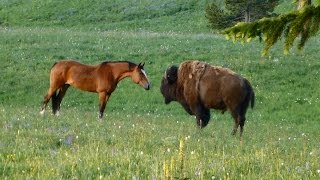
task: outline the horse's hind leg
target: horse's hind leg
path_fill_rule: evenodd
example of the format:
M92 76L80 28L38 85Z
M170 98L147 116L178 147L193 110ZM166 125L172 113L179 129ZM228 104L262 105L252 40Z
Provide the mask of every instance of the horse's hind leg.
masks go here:
M43 115L45 112L47 105L51 98L51 97L56 96L56 94L57 88L55 88L49 87L48 93L44 96L44 99L42 107L40 113L41 114Z
M63 98L67 90L70 86L69 84L65 84L61 87L60 88L58 95L55 98L57 99L53 100L54 98L52 100L53 114L59 115L60 106Z

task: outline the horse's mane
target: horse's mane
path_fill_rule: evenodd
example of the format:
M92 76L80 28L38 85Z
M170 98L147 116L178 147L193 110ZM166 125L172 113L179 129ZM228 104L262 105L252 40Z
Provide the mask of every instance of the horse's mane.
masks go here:
M128 67L130 70L136 66L138 66L134 63L129 61L105 61L100 64L102 65L107 65L109 63L128 63Z

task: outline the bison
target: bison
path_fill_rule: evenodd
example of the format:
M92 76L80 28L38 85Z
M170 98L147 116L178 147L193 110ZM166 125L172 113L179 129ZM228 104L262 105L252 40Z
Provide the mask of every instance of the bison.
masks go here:
M223 113L228 110L234 119L234 127L231 135L235 135L239 125L240 127L240 138L242 139L243 130L246 118L244 118L250 102L252 108L254 107L255 95L252 87L249 81L229 69L217 66L212 66L204 62L196 61L185 61L178 67L174 65L170 66L165 72L165 74L161 82L160 90L165 100L165 103L168 104L172 101L178 101L188 113L196 116L197 123L200 128L204 128L208 124L210 117L210 109L214 109L221 110Z

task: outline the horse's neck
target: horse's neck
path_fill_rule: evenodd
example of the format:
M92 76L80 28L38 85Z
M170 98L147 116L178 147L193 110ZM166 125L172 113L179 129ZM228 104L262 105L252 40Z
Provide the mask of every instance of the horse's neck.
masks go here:
M128 63L115 63L111 65L113 70L113 74L114 78L118 80L119 81L127 77L131 76L131 75L132 70L129 69L129 67Z
M117 77L118 81L119 81L127 77L130 77L131 75L131 71L129 71L127 72L122 73L118 78Z

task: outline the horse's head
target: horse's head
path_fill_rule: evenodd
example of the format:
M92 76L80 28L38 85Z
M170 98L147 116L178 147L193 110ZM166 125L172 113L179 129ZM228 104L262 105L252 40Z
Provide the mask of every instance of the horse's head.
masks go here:
M144 89L149 90L150 88L150 83L148 79L147 75L144 69L144 62L143 64L139 63L134 69L132 73L132 77L131 75L133 81L143 87Z

